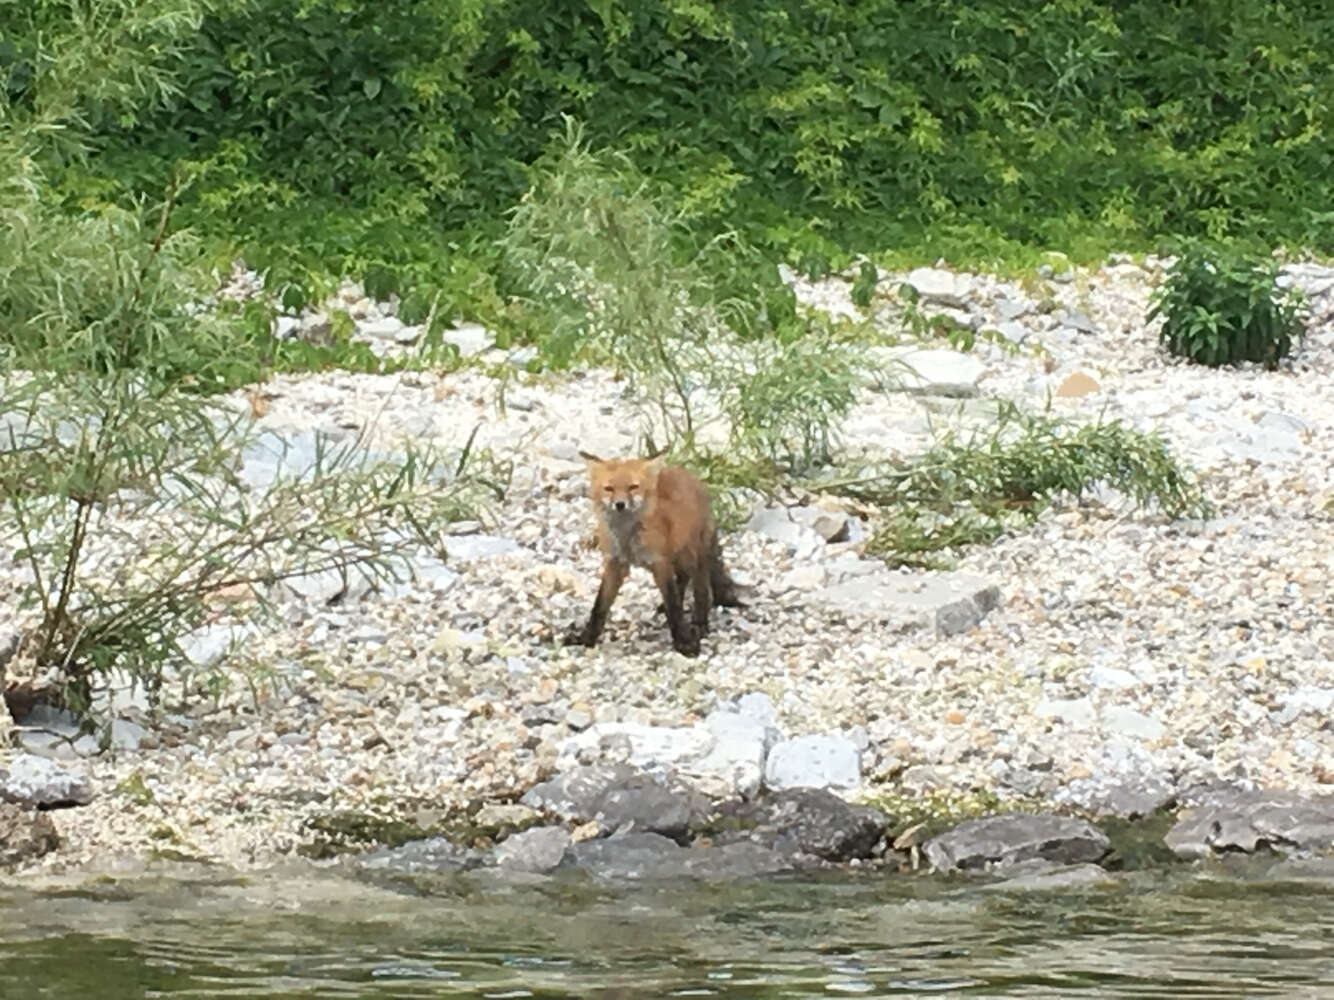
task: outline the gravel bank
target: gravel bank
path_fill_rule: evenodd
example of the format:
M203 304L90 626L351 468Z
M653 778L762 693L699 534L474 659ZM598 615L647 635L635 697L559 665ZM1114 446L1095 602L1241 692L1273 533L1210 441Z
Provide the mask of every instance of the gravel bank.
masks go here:
M724 538L726 559L749 590L749 608L720 611L698 661L672 653L647 573L631 576L597 650L564 649L552 640L588 611L599 571L578 448L611 455L631 450L635 425L620 385L602 371L524 380L497 412L493 381L481 373L284 377L265 384L265 427L288 434L322 428L391 448L406 437L460 447L479 423L478 442L515 461L513 485L487 525L451 541L447 575L333 607L291 600L280 623L259 623L220 670L232 680L226 691L145 729L140 748L67 762L97 790L91 804L57 814L65 849L36 863L58 871L164 849L240 867L267 865L310 839L309 818L345 809L430 824L471 800L510 800L553 771L566 739L598 722L685 726L748 691L768 694L786 735L838 734L860 749L860 784L848 797L986 796L1079 804L1129 776L1148 776L1174 787L1217 778L1311 794L1334 782L1334 738L1326 724L1334 696L1334 376L1334 270L1296 264L1289 272L1313 296L1310 335L1280 372L1199 370L1167 360L1142 316L1159 270L1124 262L1023 288L986 276L952 276L941 306L967 324L997 330L1024 348L1011 354L983 337L969 355L927 357L947 397L866 390L847 426L847 445L910 454L929 444L932 419L985 420L989 397L1013 398L1034 409L1069 383L1083 392L1051 398L1052 408L1091 419L1102 413L1160 431L1200 473L1218 516L1200 524L1129 513L1116 497L1050 511L1029 532L962 553L957 568L999 588L1000 602L972 629L951 635L886 621L816 599L857 561L859 535L812 549L747 529ZM847 282L834 279L798 288L807 303L849 310ZM5 587L12 597L24 583L7 563ZM915 271L916 284L945 280Z

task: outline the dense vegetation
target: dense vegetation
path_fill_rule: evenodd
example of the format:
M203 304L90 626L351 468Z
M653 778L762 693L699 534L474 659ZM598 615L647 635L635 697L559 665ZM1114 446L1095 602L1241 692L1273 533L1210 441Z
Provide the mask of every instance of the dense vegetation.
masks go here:
M160 195L176 177L185 183L179 220L240 247L247 259L301 285L308 270L359 273L378 289L428 282L456 290L458 309L479 308L485 285L474 263L529 182L528 167L562 130L562 114L583 122L592 148L622 148L700 238L734 228L769 255L820 269L849 250L927 258L1020 257L1034 246L1061 249L1077 257L1150 247L1164 235L1198 235L1331 248L1333 229L1322 194L1334 124L1334 8L1320 0L1101 0L866 0L598 0L557 4L527 0L210 0L198 32L180 36L175 50L146 39L141 53L168 71L175 87L152 102L84 106L99 156L59 172L60 192L70 206L91 206L137 194ZM10 100L22 108L43 68L33 56L37 38L94 0L0 2L0 78ZM162 11L188 6L180 0L154 0Z

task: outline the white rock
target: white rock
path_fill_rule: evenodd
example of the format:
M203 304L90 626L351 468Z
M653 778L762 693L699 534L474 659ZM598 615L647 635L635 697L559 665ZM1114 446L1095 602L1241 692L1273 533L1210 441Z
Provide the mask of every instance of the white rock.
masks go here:
M712 746L702 756L681 760L678 772L694 785L710 795L722 797L740 796L751 799L758 791L763 777L766 753L770 744L778 738L778 732L763 721L743 712L726 708L713 711L705 720L705 725L712 736Z
M1030 312L1033 308L1033 303L1023 299L1000 298L994 303L998 319L1003 323L1016 320Z
M945 349L891 348L876 351L875 355L884 359L883 369L877 374L878 381L888 390L923 395L959 398L975 396L978 392L978 383L986 369L985 363L971 355Z
M482 325L475 323L464 323L442 333L442 339L458 348L461 357L469 357L482 352L493 346L495 342L494 334Z
M51 760L32 754L22 754L7 764L0 765L0 802L14 802L27 807L45 807L57 805L85 805L93 799L93 792L87 778L75 774Z
M179 641L183 653L188 661L197 668L207 669L219 664L233 648L243 644L252 630L241 625L231 624L216 624L201 627L181 637Z
M772 748L765 763L765 786L775 790L798 787L836 788L855 789L860 785L860 753L855 743L841 736L823 735L809 735L781 742Z
M970 574L946 573L893 574L883 569L879 572L855 576L812 593L808 603L849 617L869 619L904 630L929 630L940 636L955 635L973 628L1000 602L1000 589L988 581Z
M1109 731L1151 742L1161 738L1166 731L1166 727L1161 722L1135 710L1122 706L1108 706L1102 710L1102 725Z
M924 302L960 307L967 306L971 289L971 281L966 275L959 275L940 268L920 267L907 274L906 280L916 291Z
M129 720L123 719L113 719L110 726L109 742L110 747L116 750L127 751L139 750L149 735L148 731L143 727Z
M755 512L747 523L747 528L783 544L800 560L815 559L825 549L825 541L814 529L793 516L786 507L767 507Z
M625 762L650 772L660 772L665 768L675 768L683 762L700 759L712 751L715 741L712 732L704 725L685 727L662 727L631 723L612 722L595 724L566 740L559 749L559 768L567 770L586 762L590 763L605 759L611 762Z
M402 321L395 317L388 316L363 323L358 323L357 328L359 334L373 339L394 341L405 327Z
M1317 687L1308 685L1297 688L1282 698L1283 707L1277 714L1276 721L1281 725L1288 725L1303 713L1309 712L1321 717L1327 717L1334 708L1334 688Z

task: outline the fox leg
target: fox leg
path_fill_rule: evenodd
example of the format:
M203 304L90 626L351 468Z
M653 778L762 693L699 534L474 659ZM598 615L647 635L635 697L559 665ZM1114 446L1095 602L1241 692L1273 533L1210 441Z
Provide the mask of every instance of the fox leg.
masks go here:
M684 595L686 585L690 580L690 575L684 571L677 570L675 576L677 585ZM660 602L656 610L656 614L665 614L666 610L666 603Z
M605 560L600 587L589 617L582 628L573 627L566 637L565 645L579 644L589 647L595 646L603 630L608 613L628 573L628 564L615 560Z
M667 621L674 649L686 656L697 656L700 650L699 637L685 619L683 605L683 587L678 584L677 576L673 567L666 563L657 563L652 569L654 579L662 595L667 615Z
M713 604L713 593L711 583L711 574L709 565L705 562L696 566L690 577L693 591L693 609L692 620L697 635L702 637L709 633L709 617Z

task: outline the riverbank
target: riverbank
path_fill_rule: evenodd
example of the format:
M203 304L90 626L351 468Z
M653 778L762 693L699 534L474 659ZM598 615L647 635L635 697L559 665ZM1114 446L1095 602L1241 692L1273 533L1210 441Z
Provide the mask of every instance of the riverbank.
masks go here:
M1022 287L983 275L908 274L932 308L1018 347L981 335L967 355L942 349L911 357L925 378L909 392L866 388L845 428L847 446L911 456L927 447L940 420L986 425L999 397L1092 420L1100 414L1164 433L1180 457L1199 471L1216 516L1204 522L1170 522L1105 495L1048 512L1027 532L963 552L927 616L885 611L866 594L911 592L925 576L864 561L856 512L825 502L792 521L771 512L724 539L725 557L747 592L748 608L720 611L698 661L671 652L650 580L638 573L626 584L598 649L566 649L554 640L586 612L597 582L581 448L608 455L633 451L635 424L620 386L604 371L522 379L496 408L496 381L479 371L276 378L262 387L264 427L295 441L320 431L390 449L407 437L460 448L479 424L476 443L515 463L510 489L485 522L447 539L447 562L387 595L354 590L333 606L319 583L284 596L278 622L256 620L245 606L220 606L216 623L195 638L196 667L225 680L214 699L171 708L161 721L127 716L121 749L88 758L30 731L22 736L91 784L89 804L52 814L63 845L31 864L47 871L95 869L116 857L163 853L251 869L335 840L332 816L382 819L398 833L445 831L483 803L507 803L582 759L626 757L647 765L700 759L683 751L710 715L759 694L773 707L763 760L723 771L737 792L756 784L823 783L849 799L890 804L891 837L904 832L903 803L934 802L963 813L1032 804L1094 812L1133 792L1156 806L1216 782L1318 796L1334 781L1334 740L1325 723L1334 698L1334 606L1329 581L1334 463L1334 270L1297 264L1289 272L1312 296L1310 335L1283 369L1211 371L1168 361L1143 318L1159 269L1123 262ZM853 309L846 280L796 284L802 300L829 309ZM792 773L768 774L774 748L788 742ZM12 602L24 580L7 567L1 600Z

